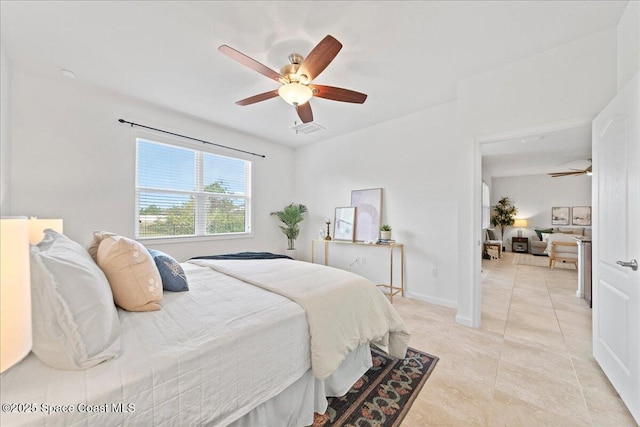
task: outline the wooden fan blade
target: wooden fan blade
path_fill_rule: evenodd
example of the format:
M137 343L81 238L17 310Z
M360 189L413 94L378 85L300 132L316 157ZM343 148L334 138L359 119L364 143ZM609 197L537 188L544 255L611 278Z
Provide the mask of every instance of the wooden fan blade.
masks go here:
M267 92L250 97L236 102L237 105L244 106L259 102L276 97L279 95L277 90L274 90Z
M564 172L550 173L547 175L551 175L549 176L553 177L574 176L586 174L586 171L576 171L572 172Z
M328 65L335 57L342 48L342 44L331 35L327 35L307 56L303 61L297 72L298 75L307 75L307 82L309 82L316 78Z
M322 85L309 86L313 91L315 96L336 101L355 103L362 104L367 99L367 95L362 93L342 88Z
M279 73L271 69L242 53L226 45L221 45L218 50L232 59L244 65L273 80L280 82L280 79L284 77Z
M298 115L299 116L303 123L308 123L313 121L313 115L311 107L309 102L304 103L304 104L296 106L296 110Z

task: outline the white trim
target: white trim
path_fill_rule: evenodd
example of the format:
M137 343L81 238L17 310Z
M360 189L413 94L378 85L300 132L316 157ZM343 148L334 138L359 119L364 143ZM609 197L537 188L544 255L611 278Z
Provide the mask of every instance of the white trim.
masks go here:
M458 315L457 315L455 319L457 321L455 322L464 326L476 328L480 326L474 326L472 319Z
M429 303L443 306L453 308L457 308L457 302L455 301L434 297L405 291L405 296L412 299Z
M142 237L135 239L137 241L141 243L158 244L192 243L193 242L208 241L227 240L249 238L254 238L254 232L247 232L245 233L221 234L215 235L187 236L165 237Z

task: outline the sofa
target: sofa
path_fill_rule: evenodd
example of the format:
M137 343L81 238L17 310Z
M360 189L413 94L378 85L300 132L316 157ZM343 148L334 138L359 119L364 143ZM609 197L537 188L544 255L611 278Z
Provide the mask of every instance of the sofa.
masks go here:
M531 235L530 239L531 243L530 246L532 255L548 255L546 252L548 242L544 240L542 234L550 234L557 233L577 235L581 235L587 237L591 237L592 228L582 227L548 227L544 228L540 227L535 229L535 233ZM577 252L577 246L575 250Z

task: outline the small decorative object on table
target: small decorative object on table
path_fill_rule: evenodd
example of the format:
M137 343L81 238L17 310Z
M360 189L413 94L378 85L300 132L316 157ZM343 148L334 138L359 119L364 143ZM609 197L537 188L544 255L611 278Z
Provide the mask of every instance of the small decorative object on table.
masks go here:
M325 222L327 227L327 231L326 233L325 240L330 240L332 239L330 235L330 226L331 222L328 218Z
M391 237L391 226L387 225L388 224L383 224L380 228L380 243L387 243L390 241Z

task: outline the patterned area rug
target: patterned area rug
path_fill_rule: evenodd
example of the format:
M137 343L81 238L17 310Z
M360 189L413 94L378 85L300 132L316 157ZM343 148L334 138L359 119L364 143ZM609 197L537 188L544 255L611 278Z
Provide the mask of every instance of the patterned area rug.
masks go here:
M526 265L542 267L549 269L549 258L546 256L537 256L530 254L521 254L519 253L514 255L513 264L522 265ZM567 269L576 271L574 264L561 262L556 261L554 269Z
M377 349L371 348L373 365L353 386L344 397L328 398L329 406L325 414L315 414L313 427L345 426L375 427L398 427L405 417L415 399L436 365L438 358L411 348L407 349L406 359L392 359Z

